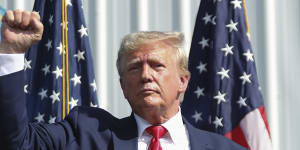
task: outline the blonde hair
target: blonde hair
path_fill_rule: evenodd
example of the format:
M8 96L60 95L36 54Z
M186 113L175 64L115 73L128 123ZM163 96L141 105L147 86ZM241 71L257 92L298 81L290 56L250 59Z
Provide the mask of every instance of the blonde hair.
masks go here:
M179 32L168 32L148 31L142 31L140 32L132 33L125 36L122 41L118 52L118 56L116 64L118 71L120 77L121 77L123 72L122 63L121 61L124 55L133 50L137 50L141 44L144 44L145 42L162 41L172 47L174 47L176 54L176 58L178 65L178 66L184 75L186 75L190 76L190 72L188 70L188 60L186 55L184 51L183 52L184 42L184 37L183 33Z

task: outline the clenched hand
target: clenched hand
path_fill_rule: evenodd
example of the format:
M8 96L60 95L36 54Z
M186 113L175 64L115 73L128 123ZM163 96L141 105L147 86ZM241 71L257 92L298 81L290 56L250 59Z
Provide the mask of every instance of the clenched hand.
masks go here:
M23 53L29 48L36 43L41 40L43 32L43 25L40 21L40 17L38 13L36 12L30 12L26 11L14 10L15 11L8 10L2 19L1 37L0 52L1 53L7 53L5 54L14 53Z

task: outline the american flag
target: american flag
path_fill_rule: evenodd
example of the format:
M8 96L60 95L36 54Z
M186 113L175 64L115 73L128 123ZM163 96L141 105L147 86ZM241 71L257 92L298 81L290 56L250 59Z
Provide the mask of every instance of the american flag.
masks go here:
M97 107L98 105L96 92L97 88L94 75L93 67L93 63L87 28L83 13L82 1L78 0L68 0L64 1L67 12L67 22L63 21L62 8L62 0L36 0L34 6L33 10L38 12L44 25L44 31L42 39L38 44L29 49L25 56L25 64L24 68L26 75L26 80L24 88L24 91L26 95L28 116L31 121L50 123L61 121L63 115L67 115L69 107L70 110L77 105ZM64 42L62 36L63 31L62 27L67 30L68 40ZM63 61L63 55L65 55L65 61ZM69 92L69 100L67 95ZM65 82L62 81L64 77Z
M201 0L201 2L196 21L189 58L189 69L191 72L191 78L182 106L182 113L195 127L220 134L230 139L251 150L272 150L271 138L266 117L263 101L258 81L254 58L250 42L250 38L247 26L244 1L240 0Z

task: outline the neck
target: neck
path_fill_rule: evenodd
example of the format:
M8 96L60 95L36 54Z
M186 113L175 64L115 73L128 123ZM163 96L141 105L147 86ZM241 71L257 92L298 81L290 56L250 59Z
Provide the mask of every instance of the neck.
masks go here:
M145 120L149 123L153 125L157 125L162 124L166 122L171 118L177 114L179 110L179 107L176 107L178 108L173 110L175 111L161 112L154 111L149 110L146 114L140 114L136 112L135 113L139 116Z

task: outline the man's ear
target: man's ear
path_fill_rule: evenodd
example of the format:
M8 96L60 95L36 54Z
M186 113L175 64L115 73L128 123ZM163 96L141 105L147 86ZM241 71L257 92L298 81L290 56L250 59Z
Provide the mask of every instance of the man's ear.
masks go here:
M179 92L184 93L186 91L190 77L189 75L184 75L180 76L180 81Z

